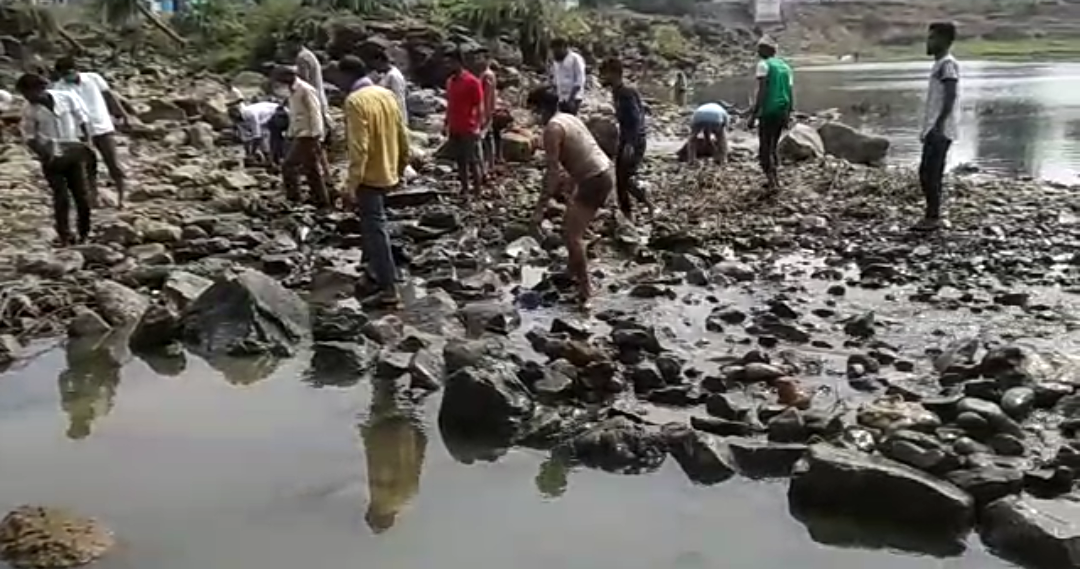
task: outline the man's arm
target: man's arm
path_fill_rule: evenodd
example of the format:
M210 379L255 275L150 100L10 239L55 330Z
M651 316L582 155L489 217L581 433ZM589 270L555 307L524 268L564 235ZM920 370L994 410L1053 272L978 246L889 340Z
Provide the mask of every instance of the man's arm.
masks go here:
M940 69L938 78L942 83L944 90L944 94L941 110L933 125L933 130L939 133L943 131L946 122L954 111L958 93L959 67L957 63L951 59L944 61Z
M717 136L717 143L718 145L716 157L716 163L722 165L727 164L728 146L726 132L726 127L722 125L719 130Z
M43 162L48 162L51 158L51 152L48 145L43 142L39 137L39 127L34 112L34 108L32 104L27 104L23 111L20 129L23 138L29 149L34 153L37 158Z
M319 138L324 131L324 124L323 109L317 94L312 90L305 89L302 100L310 117L310 123L306 132L301 135Z
M486 112L483 86L481 80L477 79L473 84L471 96L472 103L475 110L478 121L482 127Z
M557 125L549 124L544 127L543 138L543 144L546 161L545 178L544 185L535 208L532 220L534 225L538 225L542 220L550 199L558 190L561 178L561 164L560 160L562 143L564 134L562 128Z
M299 55L296 62L296 72L298 77L305 82L313 85L315 72L312 64L311 57L304 53Z
M106 80L100 74L94 73L88 73L84 75L96 85L100 92L101 92L109 113L113 116L120 117L126 122L129 120L128 114L117 96L110 88Z
M350 98L346 100L344 115L347 133L348 158L349 162L346 191L351 192L356 190L363 180L366 168L369 149L369 130L366 115L361 112L360 105Z
M410 156L410 142L408 133L408 129L405 122L404 114L398 113L399 118L397 139L399 148L397 169L399 177L403 177L405 170L409 164Z
M576 99L579 93L583 90L586 79L585 66L583 57L575 53L572 59L573 85L568 100L572 101Z
M77 96L70 96L69 99L76 122L82 132L86 142L91 143L93 137L90 128L89 114L81 98Z
M622 88L618 94L616 111L617 119L620 127L619 134L619 149L635 142L639 136L642 122L640 100L633 91L628 88Z
M495 80L493 76L487 74L484 81L485 86L484 93L484 106L485 112L483 121L485 128L490 128L494 114L496 102L496 95Z
M757 87L754 104L750 111L750 116L748 124L751 128L756 121L759 113L764 103L764 99L767 87L768 66L764 61L760 61L757 66L755 72L757 83Z

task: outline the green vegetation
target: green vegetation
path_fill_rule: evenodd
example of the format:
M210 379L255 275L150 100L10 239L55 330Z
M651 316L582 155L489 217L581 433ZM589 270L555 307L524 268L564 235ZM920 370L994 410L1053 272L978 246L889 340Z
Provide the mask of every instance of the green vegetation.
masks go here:
M670 24L661 24L652 27L651 31L652 39L658 53L663 56L669 58L677 58L685 56L690 50L691 46L689 41L677 26Z

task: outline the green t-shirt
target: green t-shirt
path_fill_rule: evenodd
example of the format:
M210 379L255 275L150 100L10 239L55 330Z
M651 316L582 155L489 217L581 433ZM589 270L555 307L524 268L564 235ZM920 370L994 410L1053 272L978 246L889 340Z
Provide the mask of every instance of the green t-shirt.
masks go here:
M793 84L793 74L789 65L783 60L777 57L771 57L761 61L758 65L756 74L758 78L765 77L765 95L760 113L760 117L782 117L791 112Z

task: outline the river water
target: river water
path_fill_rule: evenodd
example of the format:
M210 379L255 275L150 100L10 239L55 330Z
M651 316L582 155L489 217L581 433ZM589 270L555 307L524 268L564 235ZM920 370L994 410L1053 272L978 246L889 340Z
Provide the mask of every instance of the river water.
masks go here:
M438 395L418 404L400 403L366 377L350 387L327 387L309 375L306 353L275 366L232 366L218 370L192 355L182 364L140 359L112 350L40 345L40 354L0 377L0 511L25 503L58 504L105 520L123 540L120 548L97 565L104 569L227 567L234 569L377 567L471 567L676 569L801 567L811 569L1001 569L1011 566L986 552L975 537L953 547L927 549L888 535L856 535L838 526L805 526L788 515L785 481L753 481L737 477L710 488L691 484L672 459L655 475L620 476L587 470L566 473L545 463L544 453L516 449L492 462L461 463L445 446L436 426ZM904 345L910 337L928 338L936 327L952 333L973 332L985 325L1008 326L1014 315L974 315L886 301L882 292L851 290L852 307L878 305L879 318L895 319L888 341ZM614 295L608 300L671 327L677 336L699 347L705 344L704 311L689 302L656 303ZM720 342L696 352L703 358L745 349ZM530 313L526 324L548 325L553 313ZM1031 330L1031 335L1063 339L1060 329ZM1038 294L1038 301L1054 305L1071 300ZM732 301L746 304L750 297L731 291Z
M1028 176L1070 184L1080 182L1080 63L1015 63L962 61L959 138L950 151L950 167L965 164L975 165L983 171L1006 176ZM843 121L891 139L890 160L895 163L918 163L920 149L918 136L930 62L848 64L796 69L797 105L803 111L841 110ZM701 101L718 98L744 107L753 88L750 80L730 79L698 91L694 97Z

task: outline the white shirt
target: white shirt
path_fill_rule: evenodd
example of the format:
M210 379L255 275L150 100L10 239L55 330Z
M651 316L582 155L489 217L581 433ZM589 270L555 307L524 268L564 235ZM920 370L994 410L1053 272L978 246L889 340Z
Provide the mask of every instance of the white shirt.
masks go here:
M315 90L323 113L327 113L329 108L328 100L324 88L322 65L315 53L305 47L300 50L297 59L297 71L300 78L312 86Z
M4 111L11 107L14 101L14 96L9 92L0 88L0 112Z
M586 70L584 58L574 50L569 50L565 58L561 61L553 62L551 70L552 79L555 85L559 101L567 101L575 87L579 89L574 99L583 100L586 77Z
M758 79L764 78L768 76L769 67L765 60L761 58L755 68L755 78ZM789 73L789 86L794 87L794 75Z
M108 84L100 74L89 72L78 73L78 83L70 83L63 80L56 82L53 86L54 90L66 91L76 95L80 98L89 117L91 136L97 136L112 133L115 129L110 113L103 94L109 90Z
M270 134L264 129L264 127L274 114L279 106L277 102L267 101L240 106L240 112L242 119L239 130L243 142L248 142L260 139Z
M947 55L935 61L930 74L921 134L924 137L930 131L944 106L945 92L944 82L950 80L959 82L960 72L958 62L952 54ZM950 140L956 140L958 132L959 105L957 100L952 111L943 126L943 135Z
M51 89L47 91L53 98L53 110L42 104L28 104L23 110L21 129L24 140L51 145L51 155L56 156L62 155L63 145L80 142L82 137L82 125L89 123L89 117L81 98L67 91Z
M406 101L407 95L407 82L401 71L395 66L391 66L387 72L382 77L378 84L392 91L401 109L406 124L408 124L408 114Z

